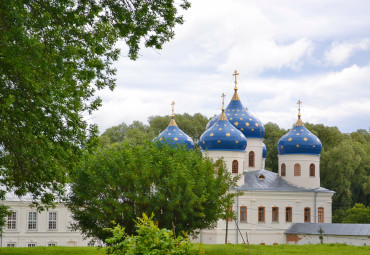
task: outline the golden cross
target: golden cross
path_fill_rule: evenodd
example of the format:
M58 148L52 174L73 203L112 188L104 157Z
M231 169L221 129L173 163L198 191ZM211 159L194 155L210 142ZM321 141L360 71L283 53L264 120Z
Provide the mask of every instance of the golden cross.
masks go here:
M174 107L175 103L173 100L171 104L172 106L172 117L174 117Z
M239 74L236 69L233 74L234 77L235 75L235 91L237 88L237 75L239 75Z
M224 110L224 100L226 95L225 95L223 92L221 97L223 98L222 101L222 110Z
M298 115L299 116L301 116L300 111L301 109L300 108L302 103L299 99L297 103L299 105L298 112L299 110Z

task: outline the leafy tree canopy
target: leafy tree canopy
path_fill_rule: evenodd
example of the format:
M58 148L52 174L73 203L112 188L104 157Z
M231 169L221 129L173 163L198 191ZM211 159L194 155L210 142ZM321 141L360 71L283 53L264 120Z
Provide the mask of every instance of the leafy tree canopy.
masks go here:
M149 142L145 144L132 146L126 143L119 143L97 151L91 155L87 155L74 172L72 178L71 194L69 198L69 207L76 222L74 227L86 235L96 237L104 241L111 234L101 229L114 227L113 221L125 227L125 231L128 235L135 233L134 219L145 213L149 215L154 212L154 218L160 228L174 229L176 233L187 232L191 234L197 230L212 227L231 203L235 193L228 193L229 188L236 185L237 177L232 178L225 168L225 164L217 164L219 170L215 173L215 164L209 159L204 157L199 150L186 150Z
M114 47L118 40L124 40L128 47L128 56L132 59L136 59L141 45L161 49L163 44L174 37L174 25L183 23L183 18L177 12L177 8L188 9L189 3L185 0L160 0L156 1L116 0L103 1L93 0L16 0L0 2L0 169L0 184L7 189L13 189L17 195L23 195L28 192L45 203L52 203L55 194L62 192L64 184L67 180L68 172L80 158L83 151L91 146L97 131L95 126L88 126L82 117L82 113L94 111L100 104L100 99L94 97L95 91L107 87L113 89L115 82L114 75L116 71L111 64L118 58L120 50Z
M346 214L342 222L345 223L357 223L370 224L370 206L364 206L366 205L360 203L356 203L354 206L346 211Z

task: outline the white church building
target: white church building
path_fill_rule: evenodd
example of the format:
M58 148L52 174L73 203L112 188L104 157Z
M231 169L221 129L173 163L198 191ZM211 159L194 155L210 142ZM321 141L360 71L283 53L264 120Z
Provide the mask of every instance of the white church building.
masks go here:
M303 242L302 237L297 237L291 227L299 223L330 224L332 217L332 197L335 192L324 188L320 186L320 154L322 147L320 140L305 127L300 114L300 105L297 121L292 129L280 139L277 145L279 166L278 174L264 169L267 150L264 144L264 125L244 107L238 95L236 76L235 71L235 89L233 97L225 110L222 106L221 114L210 120L199 142L202 153L216 161L222 158L226 164L228 171L235 175L240 174L241 178L238 182L238 187L230 192L242 191L241 195L236 196L233 206L229 209L235 212L236 219L228 221L219 220L215 228L202 230L195 241L207 244L225 244L226 228L228 229L227 242L236 244L246 242L266 245ZM91 244L88 240L84 240L79 232L72 232L68 227L71 221L71 213L62 205L57 206L53 211L38 213L29 207L30 200L24 199L23 201L8 194L5 204L10 206L13 212L8 218L0 242L0 247L7 247L60 246L86 246ZM194 148L194 142L177 126L172 113L172 119L169 125L177 135L168 136L168 132L162 132L156 139L165 142L186 144L188 148Z

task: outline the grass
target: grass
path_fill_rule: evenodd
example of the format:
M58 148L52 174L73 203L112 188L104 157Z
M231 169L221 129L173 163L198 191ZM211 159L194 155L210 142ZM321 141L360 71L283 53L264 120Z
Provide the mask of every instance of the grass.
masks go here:
M333 255L346 255L351 254L362 255L366 255L370 254L370 246L352 246L341 244L324 244L322 245L283 245L271 246L251 245L251 255L297 254L304 255L318 254ZM81 255L102 255L106 254L105 249L98 249L90 247L35 247L33 248L0 248L0 255L23 255L25 254L30 255ZM206 255L248 255L248 245L234 245L230 244L226 245L205 245L201 244L200 247L204 250Z

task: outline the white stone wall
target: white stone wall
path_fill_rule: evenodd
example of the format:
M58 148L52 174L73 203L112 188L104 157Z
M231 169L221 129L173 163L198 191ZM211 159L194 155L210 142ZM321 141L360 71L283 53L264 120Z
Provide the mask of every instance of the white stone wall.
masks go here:
M13 244L17 247L27 247L29 243L35 243L36 246L47 246L52 243L58 246L87 246L90 240L84 240L80 232L70 231L69 226L72 220L70 211L63 205L57 205L56 208L41 212L42 213L37 213L37 224L35 230L28 230L28 216L29 212L37 212L34 208L29 207L29 202L15 201L5 201L5 205L10 206L12 211L17 212L16 225L16 230L8 230L6 225L3 230L3 234L0 240L1 247L7 247L7 244ZM57 224L55 230L49 230L48 212L57 212Z
M370 239L366 236L347 236L329 235L325 235L324 233L323 238L323 243L338 243L357 246L369 246L370 244ZM319 244L320 242L319 235L297 234L295 239L299 241L287 241L288 244L297 244L301 245L306 244ZM288 235L287 234L287 239L289 239Z
M300 187L309 188L316 188L320 187L320 155L298 154L289 154L285 155L278 155L279 167L279 175L285 180L291 183ZM301 176L294 176L294 165L297 163L301 165ZM315 177L309 176L310 165L315 164ZM286 166L286 176L281 176L281 165L284 163Z
M238 161L239 171L238 169L238 174L243 174L237 183L238 187L245 183L244 182L244 174L243 168L245 157L245 151L219 151L213 150L211 151L203 151L204 154L209 157L216 161L219 159L223 159L229 172L232 173L232 163L235 159L236 160Z
M234 221L228 222L228 237L227 241L230 243L244 243L240 234L241 232L246 242L246 233L248 233L248 239L251 244L258 244L263 243L267 245L277 244L281 244L286 242L284 231L289 228L292 223L304 223L304 208L308 207L311 208L311 223L318 222L318 218L317 207L324 207L324 223L331 223L332 210L331 207L331 198L334 193L318 193L315 200L315 194L311 192L272 192L260 191L258 192L246 192L241 196L236 198L232 209L237 213L238 230ZM226 223L224 220L219 220L216 229L210 230L203 230L196 241L209 244L225 243ZM240 222L240 206L247 206L247 222ZM258 222L258 207L265 207L265 222ZM292 222L286 222L285 217L285 207L292 207ZM279 220L276 222L272 222L272 207L279 207Z
M245 156L244 166L244 170L248 171L256 171L261 169L264 167L263 162L263 139L261 138L247 138L247 144ZM249 167L249 152L252 151L255 153L255 166L253 167Z

